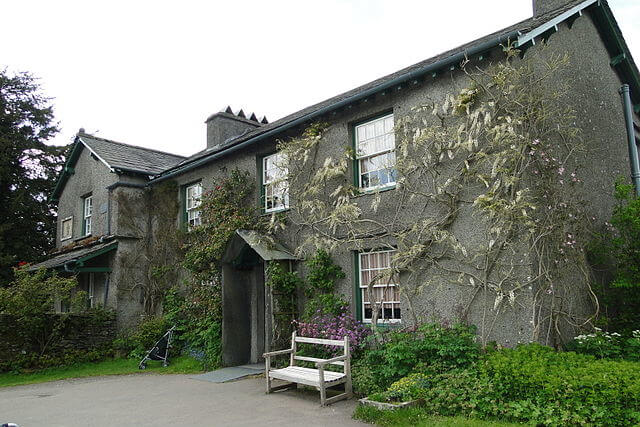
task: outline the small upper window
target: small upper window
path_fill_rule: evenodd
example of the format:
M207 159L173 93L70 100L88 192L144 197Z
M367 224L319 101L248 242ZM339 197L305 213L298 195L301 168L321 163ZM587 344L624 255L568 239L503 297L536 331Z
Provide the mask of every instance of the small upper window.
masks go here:
M357 183L360 188L371 190L395 185L396 179L396 170L394 122L393 113L355 126L356 152L357 166L359 170Z
M92 234L92 209L93 207L92 196L84 197L83 207L84 205L83 214L83 232L84 230L83 236L87 236Z
M73 217L69 217L62 220L61 235L61 240L64 240L72 238L73 232Z
M288 183L287 179L288 173L288 167L285 156L281 153L277 153L263 158L263 171L262 182L264 194L264 203L263 207L265 212L272 212L287 209L289 206Z
M358 254L358 262L359 278L362 306L363 321L371 324L373 316L373 310L377 308L378 320L379 323L395 323L401 321L400 295L398 289L398 279L397 274L393 274L391 270L391 260L396 251L393 250L384 250L386 251L366 252ZM369 289L369 285L373 286L370 293Z
M201 183L195 183L197 184L190 185L186 187L186 197L185 204L187 224L187 228L191 229L200 225L201 225L201 213L199 208L201 203L202 187Z

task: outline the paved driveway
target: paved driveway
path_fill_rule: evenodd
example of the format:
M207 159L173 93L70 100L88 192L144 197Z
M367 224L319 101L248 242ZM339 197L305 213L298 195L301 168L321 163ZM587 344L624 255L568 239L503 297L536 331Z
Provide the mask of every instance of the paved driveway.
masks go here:
M310 391L292 390L265 395L263 378L251 378L228 383L213 383L192 379L190 375L164 375L143 374L137 375L98 377L5 388L0 389L0 423L15 422L21 427L44 426L50 427L99 426L272 426L342 426L363 425L351 419L355 401L342 401L325 408L319 407L319 395Z

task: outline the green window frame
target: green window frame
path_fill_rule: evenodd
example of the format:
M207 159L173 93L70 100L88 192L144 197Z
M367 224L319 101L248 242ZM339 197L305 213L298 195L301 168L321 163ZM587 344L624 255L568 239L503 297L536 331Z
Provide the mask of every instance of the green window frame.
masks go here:
M377 191L395 187L397 179L397 172L395 168L395 146L394 115L392 111L383 113L377 116L355 123L352 128L352 144L354 152L353 170L354 174L354 186L364 191Z
M93 195L88 195L83 198L83 221L82 236L91 236L93 229L92 224L93 202Z
M391 277L393 283L386 281L377 273L390 268L392 255L397 251L393 249L380 249L354 252L355 277L354 278L355 288L356 318L364 323L372 323L372 308L367 293L367 285L373 280L380 283L374 284L374 296L377 303L381 304L379 310L378 325L394 325L402 322L402 311L400 297L398 289L399 278L396 274Z

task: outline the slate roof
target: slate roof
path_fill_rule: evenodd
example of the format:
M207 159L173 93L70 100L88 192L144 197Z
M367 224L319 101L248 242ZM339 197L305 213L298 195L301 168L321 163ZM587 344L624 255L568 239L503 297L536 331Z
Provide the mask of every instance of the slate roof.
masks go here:
M65 264L75 260L80 260L100 251L114 249L118 246L118 242L113 240L103 243L93 244L89 246L85 246L66 252L56 255L40 263L29 266L27 270L32 271L42 268L48 269L62 266Z
M186 166L195 161L224 150L267 132L276 129L307 115L369 90L375 88L395 79L446 59L458 53L470 50L487 42L516 31L526 32L541 25L583 2L585 0L574 0L557 9L541 15L527 19L515 24L425 60L341 94L303 109L278 120L264 125L238 137L230 143L215 150L206 149L192 155L162 173L168 173Z
M102 160L112 168L124 171L135 172L150 175L155 175L180 163L185 158L178 155L142 147L126 144L94 136L89 134L79 133L78 136L79 140L87 146Z

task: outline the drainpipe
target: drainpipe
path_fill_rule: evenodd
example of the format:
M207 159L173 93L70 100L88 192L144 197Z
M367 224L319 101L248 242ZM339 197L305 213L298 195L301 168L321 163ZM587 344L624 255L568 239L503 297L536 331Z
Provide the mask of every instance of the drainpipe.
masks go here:
M625 117L626 126L628 141L628 147L632 180L635 188L636 196L640 198L640 164L638 156L638 152L635 139L633 116L633 109L630 94L630 89L628 84L624 84L619 91L621 95L623 104L623 110Z

